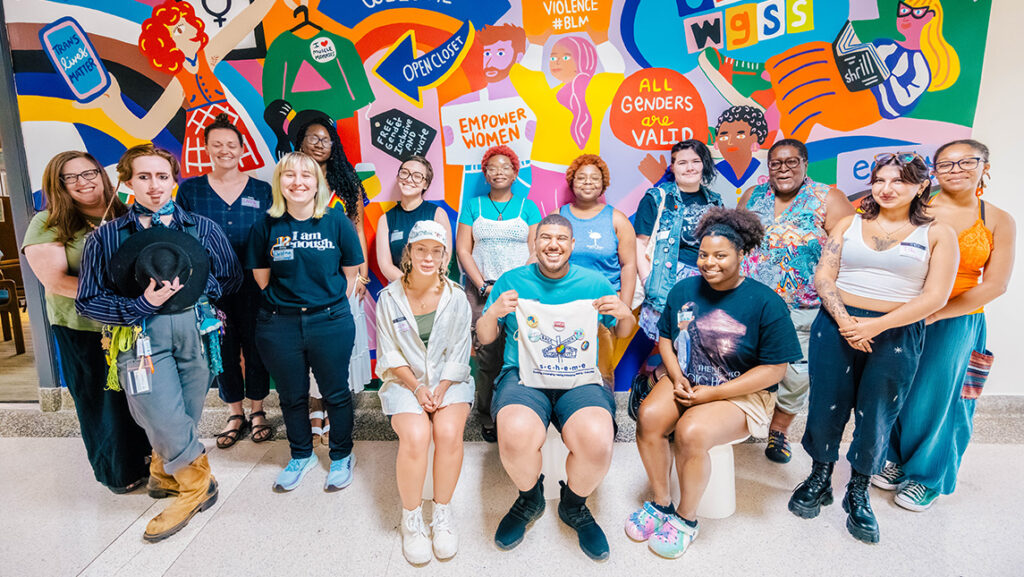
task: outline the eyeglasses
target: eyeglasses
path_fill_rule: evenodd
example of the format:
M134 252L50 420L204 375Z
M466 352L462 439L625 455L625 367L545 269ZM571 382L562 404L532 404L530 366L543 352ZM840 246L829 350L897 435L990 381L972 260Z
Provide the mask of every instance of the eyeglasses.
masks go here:
M909 15L916 19L922 19L930 12L934 12L928 7L922 7L914 8L902 2L898 4L897 15L899 17L904 17Z
M485 172L489 175L494 175L502 173L511 172L515 171L511 164L502 164L504 165L492 166L487 166Z
M100 169L91 169L75 174L64 174L60 176L65 185L72 185L80 178L81 178L87 181L94 181L100 174Z
M580 183L597 183L599 184L603 182L603 175L595 175L589 176L578 174L574 175L574 181Z
M920 160L922 163L927 164L922 156L914 152L896 152L892 153L882 153L875 155L874 162L878 165L890 164L893 160L900 165L904 165L912 163L915 160Z
M418 185L423 183L426 179L426 176L422 173L409 171L408 169L402 168L398 172L398 178L402 180L406 180Z
M332 141L329 136L327 137L318 137L315 135L309 134L304 139L304 143L310 146L315 146L319 145L325 148L330 148L332 145Z
M935 163L934 168L936 173L948 173L953 171L955 167L963 171L968 171L976 169L980 164L982 160L980 157L969 157L954 161L944 161Z
M779 170L784 166L790 169L795 169L800 166L803 160L802 158L796 156L787 158L784 160L779 159L769 160L768 165L769 169L774 170Z

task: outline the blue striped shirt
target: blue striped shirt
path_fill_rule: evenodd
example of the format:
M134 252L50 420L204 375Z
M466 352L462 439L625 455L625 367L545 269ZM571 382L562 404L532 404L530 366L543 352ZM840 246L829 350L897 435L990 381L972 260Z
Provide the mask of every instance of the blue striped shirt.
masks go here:
M203 175L180 182L175 200L176 204L183 210L209 218L218 224L228 237L239 259L243 259L246 252L246 246L252 226L263 220L272 203L271 185L250 176L242 192L233 204L227 204L212 188L209 183L209 175Z
M126 214L102 226L88 235L83 253L79 277L79 285L75 308L79 314L102 323L123 326L133 325L156 313L159 307L154 307L142 296L135 298L122 297L115 293L113 284L108 274L109 262L120 246L120 230L127 228L133 231L142 229L138 213L133 209ZM184 231L186 226L194 226L197 238L206 249L210 257L210 272L205 293L212 301L236 291L241 283L241 267L230 242L220 227L208 218L190 213L175 205L173 216L169 228Z

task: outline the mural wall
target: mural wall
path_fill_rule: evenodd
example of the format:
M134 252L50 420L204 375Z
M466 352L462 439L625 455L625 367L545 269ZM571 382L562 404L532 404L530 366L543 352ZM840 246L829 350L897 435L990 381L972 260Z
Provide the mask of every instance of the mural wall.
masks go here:
M149 140L180 155L184 176L201 175L212 167L200 140L203 127L226 111L249 144L242 168L268 180L277 157L291 150L288 126L303 111L322 112L335 120L341 140L369 195L365 224L371 247L378 218L397 201L396 174L401 159L410 154L426 155L438 174L425 197L448 209L452 223L467 199L487 193L479 160L488 146L506 143L522 159L517 186L547 214L567 201L564 168L580 153L600 153L612 169L607 201L631 216L645 190L665 172L668 150L678 139L698 138L713 146L719 175L713 187L732 203L745 188L767 179L765 151L777 139L796 136L809 144L811 178L837 185L854 199L864 194L873 156L881 150L915 150L928 157L941 142L971 135L992 0L33 0L4 0L31 183L38 188L45 163L59 150L86 149L111 169L126 148ZM627 385L644 343L634 342L621 359L619 385ZM377 273L370 294L381 287Z

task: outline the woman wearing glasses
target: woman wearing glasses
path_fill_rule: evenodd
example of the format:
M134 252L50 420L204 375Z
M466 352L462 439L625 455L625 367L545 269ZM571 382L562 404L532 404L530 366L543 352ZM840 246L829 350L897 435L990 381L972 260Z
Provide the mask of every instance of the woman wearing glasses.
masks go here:
M424 199L425 193L432 181L433 175L432 166L425 157L414 155L405 160L401 165L397 174L397 186L401 195L399 203L379 218L375 243L378 265L389 283L403 277L399 266L402 260L402 254L414 225L419 221L432 220L438 223L447 231L451 230L450 221L446 212L439 206ZM451 249L450 231L446 236L446 249Z
M145 484L149 473L147 461L151 449L145 433L132 419L124 393L106 389L108 368L101 344L101 324L77 315L74 301L78 292L78 274L86 236L106 220L123 215L126 211L108 177L94 157L85 152L69 151L56 155L47 165L43 173L42 186L48 207L34 216L29 225L22 246L28 264L45 289L47 315L58 350L61 372L68 389L74 400L83 440L96 480L116 494L128 493Z
M518 155L508 145L490 147L484 154L481 162L490 191L485 195L471 198L464 204L458 220L457 257L469 281L466 290L473 312L474 327L494 283L504 272L528 263L533 253L534 234L541 217L536 204L524 195L513 195L512 188L520 167ZM503 360L504 340L500 335L495 342L484 346L475 340L478 370L476 409L479 413L482 425L481 434L487 442L497 442L495 425L489 414L494 380L501 368Z
M807 350L811 324L818 312L820 302L814 286L814 272L829 235L839 221L853 213L854 209L844 193L825 184L815 182L807 177L808 155L806 147L800 140L784 139L773 144L768 153L769 181L747 189L739 200L739 206L757 214L766 230L761 245L749 253L743 263L743 274L775 290L786 302L800 341L803 360L788 366L785 377L780 383L765 454L772 462L787 463L791 458L791 449L786 436L794 416L805 409L808 387Z
M871 175L871 195L861 202L861 212L840 221L831 233L815 276L815 284L822 306L811 327L809 350L810 391L808 419L802 445L814 461L810 475L794 490L788 509L801 518L813 518L832 501L831 476L844 430L852 409L856 414L853 438L846 455L853 471L843 501L847 529L856 539L871 543L879 541L879 528L869 501L868 486L871 475L882 472L886 458L886 442L918 368L924 339L924 319L942 307L953 284L958 256L956 235L948 225L937 223L926 212L930 183L928 169L922 157L911 152L877 155Z
M989 152L986 146L974 140L958 140L944 145L936 151L934 168L941 191L931 199L929 211L938 222L946 223L958 232L960 260L952 292L945 306L926 318L926 338L919 369L892 432L889 453L890 462L883 472L872 477L873 484L885 490L897 490L895 504L913 511L926 510L940 494L950 494L954 491L960 463L972 433L975 399L980 395L992 356L986 349L986 326L983 307L1005 292L1012 271L1015 246L1015 222L1008 213L980 199L989 169Z
M610 183L610 173L607 165L599 155L585 154L576 158L566 171L565 178L572 192L572 202L561 207L559 213L568 219L578 240L570 258L570 263L593 269L601 273L611 282L619 297L627 306L631 306L637 278L636 271L636 237L631 224L625 214L601 200ZM612 332L600 325L599 330L602 357L599 361L601 373L607 382L613 383L613 362L615 349Z
M357 269L357 274L348 280L349 294L349 305L356 329L355 340L349 365L349 385L353 392L360 392L372 377L368 344L368 327L362 300L366 293L366 286L369 282L368 271L367 245L363 223L365 192L361 181L345 153L334 122L325 113L314 110L306 110L298 113L288 127L295 148L311 157L318 163L333 196L329 206L334 207L336 198L341 204L342 209L355 228L364 259ZM328 436L330 424L323 411L322 395L314 377L310 386L310 420L315 442L319 439L324 446L329 444Z

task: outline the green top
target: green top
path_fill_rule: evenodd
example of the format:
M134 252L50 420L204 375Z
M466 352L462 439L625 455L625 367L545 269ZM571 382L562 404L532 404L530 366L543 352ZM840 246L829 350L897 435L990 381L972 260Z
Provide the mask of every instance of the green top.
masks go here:
M65 296L54 294L47 290L45 296L48 320L51 324L81 331L100 332L101 324L78 315L75 308L75 300ZM26 232L22 246L22 250L29 246L56 242L56 231L46 226L49 215L48 210L43 210L33 217ZM78 232L73 240L65 246L65 253L67 261L68 272L70 276L78 277L86 236L90 229L83 229ZM89 218L90 222L99 225L100 219Z
M418 333L425 346L427 345L434 322L436 310L425 314L419 315L415 315L416 325L417 323Z

